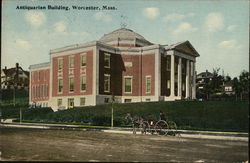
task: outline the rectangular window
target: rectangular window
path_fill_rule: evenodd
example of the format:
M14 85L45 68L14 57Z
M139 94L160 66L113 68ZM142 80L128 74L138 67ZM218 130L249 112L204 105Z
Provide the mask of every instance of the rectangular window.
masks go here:
M38 75L38 81L40 81L41 76L41 72L39 70Z
M86 98L80 98L80 106L85 106Z
M58 99L57 101L57 105L58 107L62 106L62 99Z
M125 103L129 103L132 102L132 99L125 99L124 101Z
M74 98L69 98L68 101L68 108L73 108L74 106Z
M146 79L146 93L151 93L151 76L147 76Z
M171 56L167 56L166 59L166 70L169 71L171 70Z
M73 68L74 66L74 56L69 56L69 68Z
M109 103L110 101L110 99L108 98L104 98L104 103Z
M105 53L104 56L104 67L106 68L110 68L110 54Z
M62 93L63 91L63 79L58 79L58 93Z
M80 86L81 91L86 91L86 76L81 76L80 83L81 83Z
M104 92L110 92L110 75L108 74L104 74Z
M59 58L58 61L58 70L62 70L63 68L63 58Z
M124 88L125 93L132 93L132 77L125 77L125 90Z
M69 91L72 92L74 91L74 79L75 78L71 77L69 79Z
M82 66L86 66L86 54L81 54L80 58L81 57L80 59L81 65Z

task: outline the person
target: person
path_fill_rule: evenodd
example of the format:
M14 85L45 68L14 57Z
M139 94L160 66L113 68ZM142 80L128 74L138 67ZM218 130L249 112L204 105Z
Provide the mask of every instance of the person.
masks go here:
M163 120L166 121L166 119L165 114L161 111L160 110L159 120Z

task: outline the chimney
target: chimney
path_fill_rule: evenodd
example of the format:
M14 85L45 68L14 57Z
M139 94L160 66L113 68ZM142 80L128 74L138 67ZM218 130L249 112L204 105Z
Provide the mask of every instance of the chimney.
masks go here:
M19 66L19 63L16 63L16 68L20 67Z

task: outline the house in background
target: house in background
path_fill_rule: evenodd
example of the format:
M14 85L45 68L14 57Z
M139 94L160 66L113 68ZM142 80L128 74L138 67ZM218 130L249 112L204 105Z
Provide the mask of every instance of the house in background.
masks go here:
M232 80L228 82L226 82L223 86L223 93L227 95L234 95L235 93L235 91L233 85L233 81Z
M10 68L5 67L1 72L1 89L5 90L10 89L14 89L15 86L15 89L23 89L28 90L29 88L29 72L22 69L22 67L20 67L18 63L16 63L16 67Z
M56 49L50 51L50 62L30 66L30 95L29 100L31 104L35 103L42 106L48 106L55 110L62 108L71 108L75 106L83 106L103 104L109 102L114 98L115 102L121 103L134 102L163 101L171 101L181 99L196 99L196 94L195 69L196 59L199 55L189 41L182 42L171 45L165 45L153 44L137 33L129 29L122 28L106 34L97 41L88 42L83 44L78 44Z
M209 72L208 71L207 69L205 72L202 72L198 74L197 73L196 80L197 91L204 88L211 79L212 81L213 76L214 77L213 73Z

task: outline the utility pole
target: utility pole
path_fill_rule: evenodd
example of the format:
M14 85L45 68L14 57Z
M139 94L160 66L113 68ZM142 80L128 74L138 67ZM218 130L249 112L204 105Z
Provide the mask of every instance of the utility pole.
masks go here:
M20 106L20 123L22 123L22 108Z
M113 106L115 101L114 96L115 95L112 95L112 99L111 104L112 105L111 108L111 127L113 128L114 125L113 124L114 117L113 112Z

